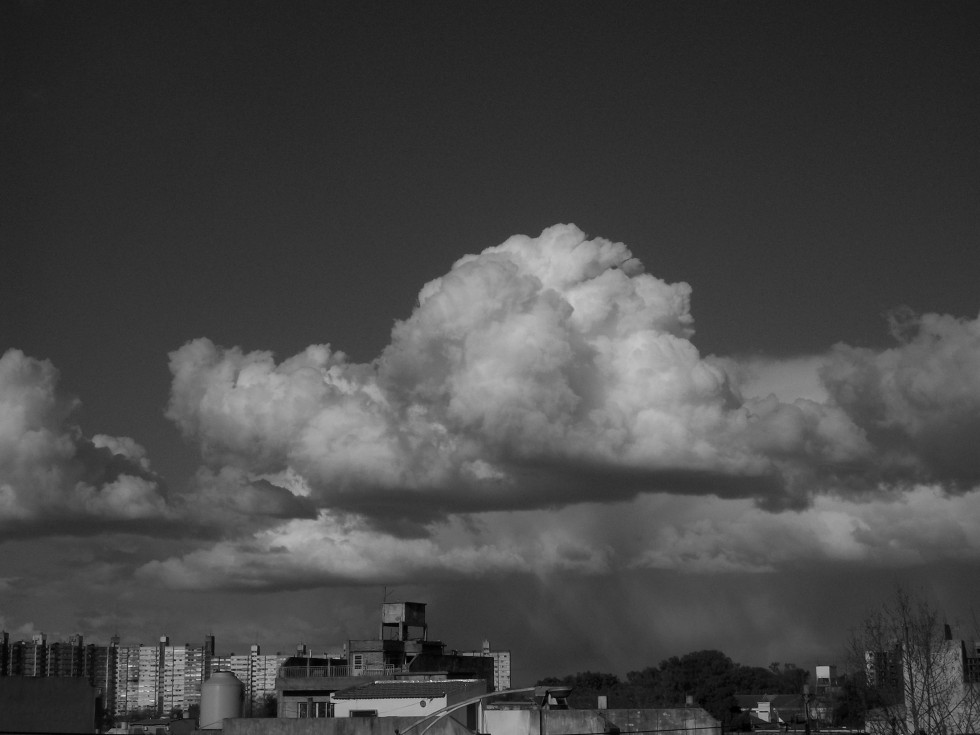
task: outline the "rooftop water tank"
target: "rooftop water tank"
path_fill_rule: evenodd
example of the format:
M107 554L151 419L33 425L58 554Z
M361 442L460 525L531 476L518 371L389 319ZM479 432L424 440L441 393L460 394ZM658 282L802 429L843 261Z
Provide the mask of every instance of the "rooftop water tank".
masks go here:
M240 718L242 714L242 707L244 687L241 681L232 673L228 671L216 671L209 679L202 684L201 691L200 718L199 730L222 730L224 718Z

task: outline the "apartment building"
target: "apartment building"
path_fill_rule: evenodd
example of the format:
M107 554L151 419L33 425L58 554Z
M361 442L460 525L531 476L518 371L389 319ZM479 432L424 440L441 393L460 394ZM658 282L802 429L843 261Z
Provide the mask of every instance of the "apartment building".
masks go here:
M45 633L35 633L29 641L11 641L8 632L0 631L0 677L59 678L85 679L93 686L107 709L112 712L116 699L116 687L118 638L114 638L109 645L85 644L81 634L74 634L65 641L48 641Z
M503 691L511 688L511 651L492 651L488 640L484 639L481 650L475 651L461 652L457 655L476 657L493 658L493 685L494 691Z
M169 638L163 635L157 645L122 646L117 650L116 662L115 713L120 714L137 710L150 710L161 715L167 715L177 710L188 712L192 706L200 704L202 683L211 675L214 646L214 636L207 636L204 646L193 646L189 644L171 645Z
M246 717L265 714L265 702L268 697L276 697L276 679L279 669L289 657L280 653L263 655L259 645L252 645L248 654L221 656L214 658L213 670L231 671L244 685L243 713Z
M53 677L84 677L85 654L83 642L83 638L79 633L69 637L67 641L50 643L47 647L46 676Z
M4 673L12 676L43 677L47 675L47 661L48 655L46 635L42 633L35 633L30 641L20 641L9 644L8 671Z
M950 627L946 624L942 640L925 639L912 645L894 644L889 651L869 651L865 653L865 671L869 685L878 691L884 705L868 714L867 731L876 735L892 735L895 731L913 733L921 731L942 732L948 735L965 735L980 732L980 641L953 639Z

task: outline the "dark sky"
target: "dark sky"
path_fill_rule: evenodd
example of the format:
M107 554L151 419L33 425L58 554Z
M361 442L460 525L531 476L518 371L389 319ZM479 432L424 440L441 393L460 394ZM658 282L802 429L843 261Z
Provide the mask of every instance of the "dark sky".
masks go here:
M876 590L903 579L950 579L929 589L952 608L980 602L948 596L960 576L928 566L953 561L969 576L980 552L968 522L980 469L968 455L980 433L976 278L980 270L980 8L969 2L874 3L828 2L486 3L66 2L3 2L0 120L0 350L9 351L0 396L8 416L0 441L0 523L0 586L7 585L0 627L105 637L121 626L124 637L193 636L208 625L230 642L286 647L306 634L341 643L313 609L274 618L283 599L370 618L384 585L427 599L447 634L468 635L448 610L464 596L484 614L500 599L514 600L520 623L495 631L530 676L601 667L622 671L701 647L718 647L736 657L816 657L842 635L817 608L760 603L783 585L805 599L801 570L817 567L820 591L848 572ZM535 398L553 378L465 393L477 361L499 376L544 370L546 321L499 322L527 349L511 351L491 333L449 368L456 326L424 309L419 290L461 259L523 233L532 250L553 239L539 233L561 222L578 226L568 237L622 243L653 278L690 285L693 325L662 327L672 338L645 352L616 330L607 363L636 358L636 369L562 368L580 406L599 395L635 397L628 445L606 444L598 420ZM268 350L277 364L319 343L348 354L344 379L365 389L355 401L375 420L341 450L317 433L342 410L307 384L267 396L194 392ZM321 559L301 526L324 509L368 547L415 558L396 544L432 542L443 558L382 574L387 556ZM408 447L419 415L453 438L450 475L433 476L449 445L430 432L401 465L372 443L384 430ZM496 286L479 291L475 267L450 311L482 303L540 317ZM550 637L595 620L609 640L570 652ZM512 400L549 418L532 431L513 414L476 413L476 403ZM614 523L650 521L628 554L605 536ZM634 301L615 301L622 324L679 311ZM224 603L251 589L256 620L221 621ZM692 386L649 382L668 352ZM272 541L279 534L307 550L279 565ZM509 488L460 490L464 468ZM527 614L564 621L529 641ZM555 537L577 533L591 549L564 555ZM193 510L210 504L225 518L195 527ZM65 587L76 563L87 569L89 587ZM650 660L614 661L608 650L648 653ZM663 634L678 619L692 619L689 636ZM606 608L575 608L598 587ZM289 470L310 486L304 490L271 476ZM95 436L130 437L144 455ZM688 429L690 457L669 442ZM787 425L796 398L815 400ZM483 311L461 333L483 335ZM235 470L238 496L216 479ZM138 511L115 504L122 496L143 499ZM892 554L907 527L918 540ZM657 602L658 585L672 590L672 605ZM135 599L171 601L138 612ZM782 407L755 405L773 390ZM450 646L477 647L485 631ZM45 602L75 600L56 615ZM752 620L744 638L727 627ZM180 386L171 372L193 364ZM744 474L767 489L746 491ZM708 386L724 370L730 386Z

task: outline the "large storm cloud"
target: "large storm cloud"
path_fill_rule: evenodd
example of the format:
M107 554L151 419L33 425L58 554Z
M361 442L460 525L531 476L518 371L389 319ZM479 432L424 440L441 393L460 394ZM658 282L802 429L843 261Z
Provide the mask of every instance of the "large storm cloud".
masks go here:
M187 435L197 440L209 461L261 473L297 472L324 506L386 516L394 512L432 516L451 511L528 508L585 501L624 499L646 490L754 498L769 506L799 505L810 492L811 468L845 471L871 454L864 432L837 406L804 400L786 404L773 398L744 402L732 372L722 362L703 358L694 345L689 285L669 284L647 273L624 244L588 238L574 226L554 226L535 238L520 236L457 261L446 275L423 286L412 316L395 324L390 344L372 364L351 364L342 353L320 344L277 364L272 354L220 347L202 338L171 353L172 397L168 414Z
M0 396L5 408L0 426L0 517L7 526L79 517L114 520L158 518L211 529L194 550L144 564L139 575L177 587L273 588L512 573L606 574L618 569L674 569L692 572L765 572L806 559L904 564L977 556L973 518L979 469L974 448L980 425L980 320L896 312L891 321L895 345L883 350L836 345L826 353L779 360L762 356L703 356L695 346L688 284L665 282L646 272L627 247L561 225L462 258L443 276L424 285L411 316L394 324L389 345L371 363L356 363L325 343L286 358L195 339L171 353L170 419L199 447L205 464L168 500L134 440L99 436L87 439L69 421L75 403L57 394L55 367L12 350L0 362ZM913 508L917 523L902 523Z

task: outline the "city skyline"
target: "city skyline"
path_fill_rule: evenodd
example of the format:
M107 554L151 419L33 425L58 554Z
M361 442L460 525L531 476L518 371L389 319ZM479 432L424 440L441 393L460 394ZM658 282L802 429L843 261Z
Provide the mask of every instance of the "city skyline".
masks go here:
M292 712L309 706L310 677L316 680L349 680L350 684L405 674L412 676L463 674L483 680L499 692L511 689L511 652L493 649L485 639L478 651L458 651L428 637L424 603L385 603L379 616L378 638L346 641L334 652L317 652L302 643L291 652L262 653L260 644L252 644L247 654L219 653L214 635L207 635L199 646L175 643L165 634L152 644L123 644L117 636L104 644L85 643L83 634L74 634L66 641L48 641L45 633L34 633L30 641L10 641L7 631L0 633L0 677L35 678L83 678L93 685L114 716L153 711L159 717L175 711L190 712L201 706L205 685L217 673L233 675L244 689L244 717L267 716L270 711Z
M433 637L469 651L486 639L514 652L514 683L588 670L623 674L693 650L717 649L745 665L841 663L848 631L899 585L922 591L967 639L980 598L973 582L980 563L980 298L980 145L980 6L966 2L875 4L722 3L374 6L216 1L188 4L10 2L0 148L9 172L0 188L0 630L152 641L161 632L212 633L232 650L314 648L372 636L383 600L425 600Z

